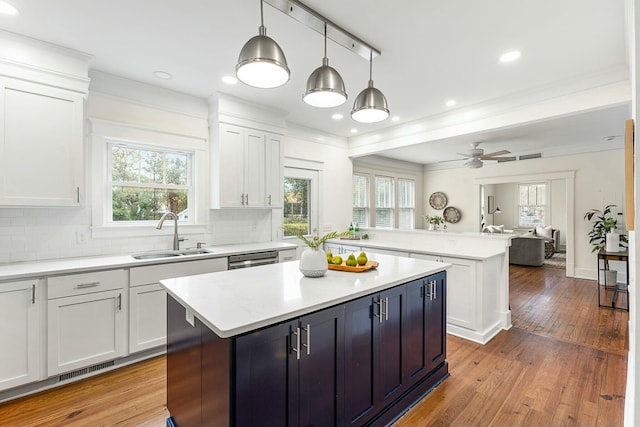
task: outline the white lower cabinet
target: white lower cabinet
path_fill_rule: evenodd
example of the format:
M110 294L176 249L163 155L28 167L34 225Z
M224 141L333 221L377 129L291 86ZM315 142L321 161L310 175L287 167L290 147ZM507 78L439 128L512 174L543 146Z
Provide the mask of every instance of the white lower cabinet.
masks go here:
M122 357L127 354L127 295L125 291L127 282L127 270L111 270L109 271L79 274L48 278L49 299L48 304L48 375L52 376Z
M129 297L130 301L129 320L129 352L133 353L150 349L166 344L166 292L158 282L165 279L227 270L229 260L225 257L212 259L130 268L130 282Z
M0 390L4 390L42 379L42 361L43 353L41 343L41 337L42 329L41 325L44 308L41 287L38 279L0 284L0 340L1 344L0 359Z
M130 308L129 321L129 352L133 353L164 345L166 344L166 291L157 283L131 287L129 293L129 304Z

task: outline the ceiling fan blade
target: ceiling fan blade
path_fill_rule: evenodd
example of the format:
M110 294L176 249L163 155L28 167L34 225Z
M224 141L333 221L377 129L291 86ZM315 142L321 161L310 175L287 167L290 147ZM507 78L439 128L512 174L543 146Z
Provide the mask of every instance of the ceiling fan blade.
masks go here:
M463 159L458 159L444 160L438 161L438 163L455 162L459 162L467 160L466 158L461 158Z
M506 154L510 154L510 151L506 150L500 150L502 151L498 151L481 155L480 158L482 159L486 159L490 157L493 157L502 155Z
M504 157L492 156L488 157L484 156L480 158L482 159L480 160L487 160L492 161L490 160L498 161L506 159L508 159L508 157Z

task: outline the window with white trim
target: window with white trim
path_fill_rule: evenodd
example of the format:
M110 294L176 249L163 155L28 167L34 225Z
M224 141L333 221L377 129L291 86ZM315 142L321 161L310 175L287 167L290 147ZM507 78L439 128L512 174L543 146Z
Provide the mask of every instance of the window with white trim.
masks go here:
M413 229L415 222L415 181L413 180L399 178L398 181L398 229Z
M284 169L284 206L283 211L284 237L290 237L296 235L292 232L298 232L304 235L311 235L314 228L318 229L319 207L319 193L318 189L319 171L298 168L287 166Z
M385 177L375 176L375 225L379 228L394 228L394 179L389 177Z
M544 227L546 222L547 194L547 183L528 183L526 184L519 184L519 227Z
M361 227L369 227L369 218L370 184L368 176L354 174L352 178L353 192L352 223L357 224Z
M193 207L193 152L173 150L121 142L107 142L108 152L108 186L107 195L108 203L106 207L107 221L116 224L133 223L137 224L150 221L156 221L167 211L174 212L183 223L192 223L189 212Z

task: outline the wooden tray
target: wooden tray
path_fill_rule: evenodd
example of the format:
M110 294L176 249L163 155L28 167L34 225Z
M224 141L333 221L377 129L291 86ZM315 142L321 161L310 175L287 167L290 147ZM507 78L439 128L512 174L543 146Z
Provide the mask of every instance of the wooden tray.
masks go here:
M341 265L333 264L328 264L328 269L335 270L351 272L361 272L377 268L379 264L377 261L373 261L369 260L365 265L351 266L347 266L344 261Z

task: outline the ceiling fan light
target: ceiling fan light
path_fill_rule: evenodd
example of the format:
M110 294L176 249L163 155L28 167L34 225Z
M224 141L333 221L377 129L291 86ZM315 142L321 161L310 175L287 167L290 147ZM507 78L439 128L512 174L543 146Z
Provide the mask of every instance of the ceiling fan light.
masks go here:
M480 168L483 166L483 162L480 159L476 158L472 158L465 163L464 166L471 168Z
M328 65L328 60L325 56L323 59L323 65L312 72L307 81L306 91L303 97L304 102L315 107L326 108L335 107L343 104L347 99L347 95L343 79L337 71Z
M290 73L284 53L278 44L272 39L266 35L266 27L260 26L259 30L260 34L251 38L243 47L240 53L236 67L236 74L239 80L250 86L260 88L273 88L281 86L287 82L290 77Z
M388 118L390 113L389 112L387 101L385 97L380 90L376 89L373 85L373 80L369 80L369 86L360 93L355 100L351 115L353 120L363 123L374 123L382 121Z

